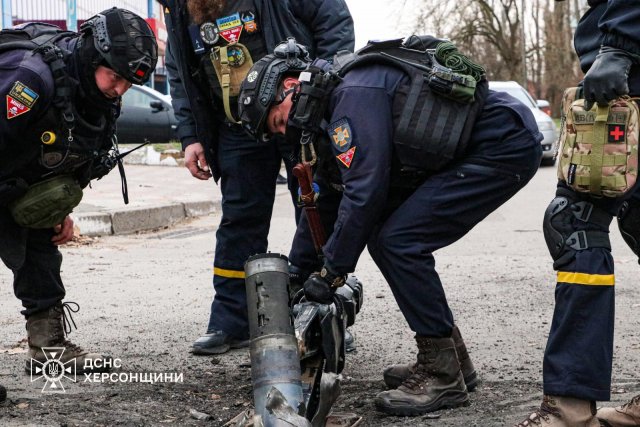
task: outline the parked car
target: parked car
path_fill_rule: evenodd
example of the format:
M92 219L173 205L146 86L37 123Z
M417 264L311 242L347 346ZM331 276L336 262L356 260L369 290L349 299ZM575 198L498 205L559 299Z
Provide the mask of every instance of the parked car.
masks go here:
M550 103L546 100L537 99L536 103L539 109L545 113L550 116L552 116L551 108Z
M177 123L171 103L171 97L146 86L133 85L123 96L121 114L117 121L117 135L119 144L139 144L147 140L152 143L165 143L176 139L175 131Z
M544 137L542 143L543 155L541 165L552 166L555 162L554 155L555 155L558 136L558 130L552 118L540 109L538 105L531 96L521 85L514 81L489 81L489 88L496 91L505 92L517 99L531 109L540 131Z

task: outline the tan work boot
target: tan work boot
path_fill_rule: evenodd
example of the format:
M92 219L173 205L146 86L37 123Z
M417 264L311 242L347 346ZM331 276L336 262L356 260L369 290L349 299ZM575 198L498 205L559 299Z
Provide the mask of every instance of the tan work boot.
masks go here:
M375 404L378 409L391 415L408 416L415 416L449 407L455 407L465 404L468 400L468 395L456 353L454 342L452 338L433 338L416 336L418 347L417 363L414 371L397 389L385 391L378 394L375 399Z
M640 395L637 395L628 402L618 407L613 408L611 407L600 408L597 412L597 417L605 427L640 427Z
M549 396L545 395L540 408L532 414L525 420L516 425L515 427L529 427L533 426L548 427L600 427L600 423L595 416L596 412L595 402L564 396Z
M76 326L71 316L71 312L77 312L79 308L78 304L71 302L57 304L45 310L32 315L28 317L26 325L29 346L28 359L26 360L25 369L27 373L37 373L37 368L41 368L43 364L53 356L63 364L75 359L75 374L94 372L108 372L112 363L111 357L89 352L67 340L64 336L71 331L71 325ZM49 350L45 353L42 348L60 348L64 349L59 355L57 350ZM91 360L85 367L85 360ZM70 308L73 304L75 309Z
M457 326L454 325L452 332L452 337L454 341L456 351L465 383L468 391L471 392L476 389L478 382L477 375L473 364L470 358L465 344ZM402 382L415 372L417 363L411 364L400 364L392 365L386 368L383 373L384 381L388 388L393 389L397 388Z

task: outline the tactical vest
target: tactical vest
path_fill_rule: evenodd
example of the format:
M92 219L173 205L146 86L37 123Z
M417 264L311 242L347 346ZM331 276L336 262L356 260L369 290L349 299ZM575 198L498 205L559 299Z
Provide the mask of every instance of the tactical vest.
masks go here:
M226 7L221 17L212 22L206 22L200 25L196 35L207 47L203 49L203 54L200 58L200 63L208 84L211 89L213 99L222 101L225 114L230 122L237 123L237 98L241 84L255 61L268 54L262 33L263 29L258 26L258 19L253 0L241 0L234 3L232 8Z
M402 69L408 76L407 83L399 86L394 98L392 109L395 119L394 142L395 154L402 170L429 173L437 171L465 153L471 137L471 130L482 110L488 91L488 83L486 79L484 69L458 52L454 45L447 41L427 36L412 36L404 42L400 39L377 42L373 41L355 53L341 51L334 58L334 69L340 77L357 67L374 64L381 64Z
M77 35L52 25L41 23L28 23L20 26L0 31L0 52L16 49L31 50L40 54L51 70L54 81L54 95L52 106L42 119L33 125L24 136L25 144L8 144L7 155L0 159L0 170L3 177L11 176L20 178L31 184L56 175L74 175L82 187L86 186L90 179L101 177L107 173L99 164L107 155L113 146L112 138L115 132L115 121L119 112L118 108L96 115L94 119L88 119L96 111L86 112L78 110L75 97L78 83L67 74L65 61L69 53L57 45L63 38Z

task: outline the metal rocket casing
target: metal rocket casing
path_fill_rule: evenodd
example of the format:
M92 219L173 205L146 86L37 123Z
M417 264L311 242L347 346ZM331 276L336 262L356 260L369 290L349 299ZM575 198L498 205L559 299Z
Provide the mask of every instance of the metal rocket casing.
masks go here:
M250 257L245 264L245 281L251 342L250 349L254 401L256 414L261 416L263 425L267 427L286 425L277 415L280 411L271 411L267 409L274 402L269 402L268 396L273 396L272 388L276 388L295 414L305 414L301 380L300 358L290 310L288 289L289 277L288 260L286 256L275 253L266 253Z

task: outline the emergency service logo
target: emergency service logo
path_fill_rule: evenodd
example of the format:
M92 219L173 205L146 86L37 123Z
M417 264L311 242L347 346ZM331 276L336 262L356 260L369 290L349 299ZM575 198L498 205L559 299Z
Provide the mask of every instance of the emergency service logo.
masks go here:
M352 137L353 133L350 126L349 120L345 117L334 122L329 125L329 131L334 148L339 152L342 153L346 152L351 146Z
M46 358L45 362L41 362L32 358L30 362L31 382L34 382L43 379L45 383L42 389L42 393L65 393L65 389L61 380L66 379L76 383L76 359L74 358L66 362L62 362L62 356L65 352L65 348L51 347L43 347L42 350Z

